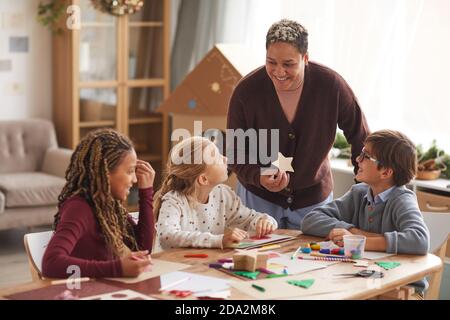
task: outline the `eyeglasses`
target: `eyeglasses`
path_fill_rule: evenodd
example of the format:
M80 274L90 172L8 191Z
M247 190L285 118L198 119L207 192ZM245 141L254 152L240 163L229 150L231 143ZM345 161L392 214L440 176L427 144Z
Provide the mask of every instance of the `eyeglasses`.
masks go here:
M365 159L367 159L377 164L380 164L380 161L372 157L363 149L360 154L357 158L358 160L362 162Z

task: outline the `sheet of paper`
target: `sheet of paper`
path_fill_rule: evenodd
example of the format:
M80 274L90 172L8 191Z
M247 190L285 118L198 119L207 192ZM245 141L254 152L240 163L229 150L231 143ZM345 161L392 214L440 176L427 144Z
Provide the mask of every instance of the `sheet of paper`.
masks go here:
M320 279L316 278L313 285L307 289L289 284L286 282L289 280L296 280L300 281L313 278L310 274L304 274L302 275L296 275L279 278L258 280L254 281L232 281L230 285L242 292L257 299L273 299L302 298L312 299L319 294L325 294L334 293L342 291L342 285L339 281ZM265 289L266 291L262 292L252 287L253 283Z
M132 290L120 290L122 291L118 291L104 294L86 297L85 297L79 300L157 300L153 298Z
M168 287L166 291L175 290L188 290L194 292L195 294L202 293L215 292L220 292L229 289L229 280L207 276L204 276L192 273L185 272L177 271L161 275L161 287ZM188 278L188 280L180 282L180 283L173 286L169 285L175 282Z
M250 238L245 239L238 245L237 249L247 249L254 248L279 242L287 241L288 240L295 239L294 237L290 236L274 234L270 234L262 238L258 239L251 235L250 234Z
M187 264L178 263L162 260L156 259L152 259L153 264L152 266L152 270L148 272L143 272L140 276L133 278L106 278L106 279L130 284L140 282L152 278L159 276L163 274L184 269L185 269L191 266Z
M338 263L334 261L327 261L307 260L295 259L291 260L290 256L286 255L281 255L280 257L272 258L268 260L268 269L277 273L283 273L285 267L287 274L291 275L298 274L314 270L325 268L329 266Z
M365 250L363 258L365 259L374 260L375 260L391 256L394 256L394 254L384 252L366 251Z

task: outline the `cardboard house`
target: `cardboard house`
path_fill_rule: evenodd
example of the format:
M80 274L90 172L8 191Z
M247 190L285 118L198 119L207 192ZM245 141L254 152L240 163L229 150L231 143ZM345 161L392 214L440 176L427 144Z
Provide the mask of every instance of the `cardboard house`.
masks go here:
M157 111L167 114L169 119L168 132L169 138L175 129L187 129L191 135L197 135L210 129L226 130L226 121L229 102L233 91L240 79L264 63L264 61L258 61L248 48L239 45L229 44L216 44L199 63L185 78L182 82L159 107ZM236 179L233 175L227 183L234 188ZM201 121L200 125L194 126L194 121Z

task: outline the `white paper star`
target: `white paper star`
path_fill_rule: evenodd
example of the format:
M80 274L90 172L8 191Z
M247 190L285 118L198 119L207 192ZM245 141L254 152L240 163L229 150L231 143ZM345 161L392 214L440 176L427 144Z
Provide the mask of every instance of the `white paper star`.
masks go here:
M285 157L282 153L278 152L278 158L276 161L272 162L272 165L276 167L282 171L289 172L294 172L294 170L292 166L292 163L293 157Z

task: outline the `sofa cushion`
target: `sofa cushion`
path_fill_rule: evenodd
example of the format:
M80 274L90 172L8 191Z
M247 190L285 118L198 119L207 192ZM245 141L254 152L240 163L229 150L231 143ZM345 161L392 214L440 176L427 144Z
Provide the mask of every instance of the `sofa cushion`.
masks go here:
M57 199L65 183L65 179L38 172L33 172L29 173L0 174L0 189L6 197L6 208L25 207L57 204L58 200Z
M4 194L0 191L0 215L3 211L4 213L5 207L5 198Z
M16 172L37 172L41 171L44 156L48 148L56 148L57 144L55 132L52 122L47 120L35 119L25 119L23 120L14 120L0 121L0 174Z

